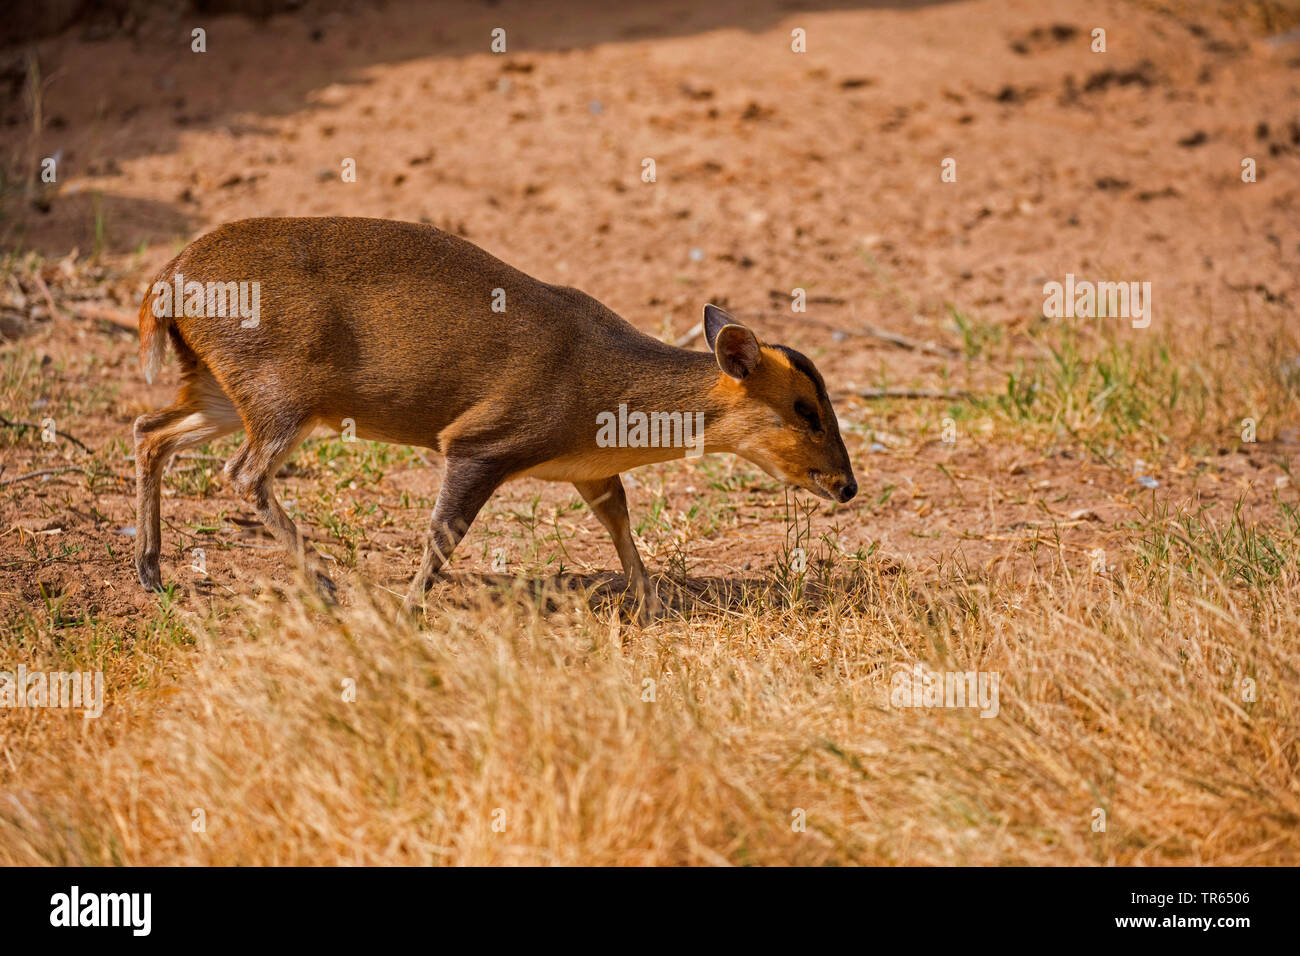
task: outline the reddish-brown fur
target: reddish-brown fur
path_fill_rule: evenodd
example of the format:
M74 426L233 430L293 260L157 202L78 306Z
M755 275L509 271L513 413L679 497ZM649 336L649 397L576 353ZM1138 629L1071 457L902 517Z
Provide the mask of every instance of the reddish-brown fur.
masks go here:
M713 306L706 308L706 334L714 353L678 349L646 335L582 292L534 280L467 242L429 226L367 218L251 219L227 224L196 240L159 273L158 282L259 282L260 310L257 327L245 327L237 316L175 315L155 315L153 286L140 309L141 359L148 375L157 367L168 335L178 356L183 381L174 405L136 420L138 507L137 569L145 587L160 588L159 494L162 469L175 451L243 428L247 437L225 469L234 488L254 505L271 532L329 589L323 566L275 499L270 483L280 464L317 423L339 430L351 418L358 437L428 447L446 456L447 466L422 561L408 600L417 602L493 490L506 480L523 475L573 482L609 531L643 610L653 613L659 605L632 540L619 472L647 463L684 456L685 448L604 448L597 446L597 416L626 404L630 410L704 413L704 450L740 453L777 477L824 496L849 500L857 485L820 377L796 367L806 359L766 345ZM505 312L493 311L494 290L504 290ZM809 407L821 429L815 432L806 420Z

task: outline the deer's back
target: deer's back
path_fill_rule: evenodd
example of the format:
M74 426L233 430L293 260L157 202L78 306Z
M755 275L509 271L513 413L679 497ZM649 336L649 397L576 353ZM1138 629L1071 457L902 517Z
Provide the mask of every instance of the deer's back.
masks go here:
M353 418L361 431L392 440L429 445L428 435L462 419L495 431L563 411L564 394L546 389L565 368L605 367L620 337L643 335L585 294L537 281L464 240L427 225L360 218L247 219L222 226L189 245L160 278L182 273L185 282L258 282L258 315L254 326L236 316L176 316L175 324L184 341L211 370L242 411L288 402L322 420ZM505 311L492 311L498 288L503 291Z

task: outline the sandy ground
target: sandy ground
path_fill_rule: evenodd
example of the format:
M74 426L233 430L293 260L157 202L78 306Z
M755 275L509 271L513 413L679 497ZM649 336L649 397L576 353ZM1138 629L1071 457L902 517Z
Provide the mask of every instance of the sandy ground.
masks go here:
M424 221L457 232L540 279L581 287L645 330L671 338L692 327L706 301L724 304L766 338L801 349L819 364L837 401L863 494L847 506L821 507L813 532L921 569L956 562L982 568L1001 558L1079 564L1154 497L1133 475L1153 474L1163 501L1265 499L1285 476L1277 462L1298 450L1297 422L1269 422L1255 445L1242 446L1225 420L1223 443L1117 467L1073 450L982 439L980 421L962 422L956 443L941 441L943 406L872 402L849 393L881 385L998 390L1016 359L1034 354L1025 331L1041 317L1044 282L1066 276L1153 282L1155 305L1151 334L1218 324L1260 328L1294 314L1300 261L1296 175L1300 168L1300 42L1268 42L1259 23L1209 6L1173 16L1150 4L976 0L950 3L525 4L391 4L251 22L235 18L144 25L135 37L89 42L74 31L39 46L46 82L38 137L20 96L6 98L2 128L15 156L59 155L59 182L39 211L24 203L3 222L5 249L99 258L110 281L100 304L132 315L151 272L206 228L237 217L352 214ZM98 615L122 616L149 605L128 558L135 512L128 443L133 417L169 402L177 372L148 387L137 370L134 336L70 315L21 327L20 346L44 361L34 402L5 414L29 420L58 409L60 428L100 451L119 439L115 471L88 491L77 474L0 488L0 603L29 604L51 593ZM658 504L669 517L643 532L649 565L662 571L684 540L692 577L740 580L776 565L787 533L779 490L742 465L722 460L648 469L630 490L634 524ZM296 464L285 478L285 500L322 492L360 529L354 559L336 534L313 532L340 562L395 590L413 573L439 469L398 455L379 482L351 481L326 460ZM522 481L500 492L458 553L455 571L487 572L499 540L512 560L609 576L618 565L605 535L569 487ZM218 482L200 489L173 481L164 504L164 575L217 595L260 577L285 578L285 562L247 527L252 511ZM8 475L78 461L77 447L26 440L0 447ZM997 356L965 360L949 306L999 334ZM520 531L537 495L565 545L528 550ZM871 327L936 345L928 352L849 332ZM190 548L207 549L208 578L186 572ZM790 312L793 288L808 290L808 313ZM207 29L207 53L189 51L194 26ZM704 526L689 515L699 503L722 517ZM507 53L489 51L493 28L506 29ZM1107 30L1106 53L1089 50L1094 27ZM1241 181L1245 157L1257 160L1257 182ZM791 51L793 29L806 30L806 53ZM341 180L343 161L355 160L356 183ZM943 160L955 159L956 181L942 181Z

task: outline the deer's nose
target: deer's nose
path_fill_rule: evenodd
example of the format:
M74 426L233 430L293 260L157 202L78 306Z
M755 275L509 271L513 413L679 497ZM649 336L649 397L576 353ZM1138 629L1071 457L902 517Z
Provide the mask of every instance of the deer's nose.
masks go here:
M842 503L847 502L857 495L858 487L856 481L851 478L841 488L838 493L838 500Z

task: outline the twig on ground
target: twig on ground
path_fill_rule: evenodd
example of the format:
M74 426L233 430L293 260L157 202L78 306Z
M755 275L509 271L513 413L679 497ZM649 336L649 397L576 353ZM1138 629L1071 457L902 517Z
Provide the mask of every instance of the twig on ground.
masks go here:
M900 334L865 326L855 330L844 330L846 334L863 336L878 339L902 348L950 358L957 358L961 355L954 349L909 338Z
M68 472L81 471L82 469L76 466L65 467L40 470L6 479L0 480L0 487L7 486L19 482L35 478L46 476L56 475Z
M38 272L34 272L32 277L38 289L45 300L50 313L50 318L51 322L62 322L62 317L58 310L48 287Z
M933 389L885 388L883 389L867 389L859 390L848 393L859 397L871 399L891 398L906 399L927 399L964 400L972 397L971 393L966 391L946 391Z
M128 331L135 332L139 327L136 319L123 311L106 306L83 302L76 305L75 312L84 318L102 320Z
M686 347L702 334L704 330L703 321L697 323L687 332L673 341L673 346L681 348Z
M896 333L867 326L852 328L844 328L825 321L801 314L796 316L792 313L771 310L753 313L761 317L789 318L796 317L800 321L816 325L845 336L867 337L877 339L902 348L948 358L958 358L962 355L955 349L949 347L921 341Z
M2 414L0 414L0 426L27 429L41 430L41 426L33 422L11 420ZM56 430L55 436L69 440L84 450L88 453L93 453L92 449L83 442L71 434L62 431Z

